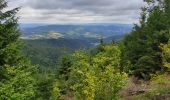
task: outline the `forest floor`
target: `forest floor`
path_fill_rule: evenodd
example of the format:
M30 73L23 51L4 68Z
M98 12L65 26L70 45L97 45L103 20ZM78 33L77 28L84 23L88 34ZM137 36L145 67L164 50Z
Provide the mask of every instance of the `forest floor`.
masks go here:
M166 74L162 75L159 75L155 76L149 81L140 80L134 77L132 77L128 78L127 83L127 85L121 90L119 94L120 98L120 100L170 100L170 75Z

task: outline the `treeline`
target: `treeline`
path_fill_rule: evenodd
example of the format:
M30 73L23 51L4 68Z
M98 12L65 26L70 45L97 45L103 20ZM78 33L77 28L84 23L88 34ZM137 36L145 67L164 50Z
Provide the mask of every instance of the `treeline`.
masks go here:
M17 11L18 13L19 7L9 11L2 10L7 7L7 3L5 0L1 0L0 3L0 99L3 100L58 100L62 99L67 100L67 99L80 100L117 100L119 91L126 83L126 78L132 75L138 78L142 79L147 80L151 79L152 75L157 74L161 74L170 72L170 43L169 39L170 31L170 0L144 0L148 5L142 8L142 11L139 25L134 25L134 29L119 43L115 43L105 44L101 39L101 44L94 49L90 50L79 50L72 54L68 54L64 55L60 62L58 69L52 72L40 73L38 66L32 65L29 59L22 54L22 44L20 38L20 32L18 26L18 19L16 16Z
M142 8L142 11L140 21L140 25L135 25L133 31L125 37L125 38L122 42L122 48L121 46L122 56L122 64L123 70L129 73L130 74L132 74L141 78L150 79L152 73L153 74L154 74L158 72L164 72L169 70L169 66L166 65L169 65L164 63L169 63L170 59L166 56L169 52L170 51L166 51L170 48L166 45L169 45L170 27L170 1L168 0L143 0L148 4L147 6Z

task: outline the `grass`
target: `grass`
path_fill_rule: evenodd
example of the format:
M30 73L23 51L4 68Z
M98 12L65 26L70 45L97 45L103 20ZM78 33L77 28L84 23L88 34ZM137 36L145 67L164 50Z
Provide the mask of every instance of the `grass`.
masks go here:
M127 86L125 87L124 88L120 93L120 100L170 100L170 75L166 74L162 74L164 75L157 75L153 76L153 78L151 80L146 82L146 81L139 80L134 78L134 77L129 78L129 80Z

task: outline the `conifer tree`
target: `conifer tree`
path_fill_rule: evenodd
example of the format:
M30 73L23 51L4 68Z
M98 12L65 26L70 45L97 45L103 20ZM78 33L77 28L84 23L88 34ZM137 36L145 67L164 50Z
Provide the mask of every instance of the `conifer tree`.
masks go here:
M127 35L123 41L124 47L123 45L122 52L122 59L124 59L126 63L125 64L129 63L127 64L131 65L127 68L123 68L125 69L129 69L129 72L139 77L145 78L149 78L150 74L156 73L158 71L165 69L162 62L162 51L159 46L162 43L167 43L167 42L169 38L168 34L166 30L168 30L170 25L170 18L169 20L170 10L169 12L170 1L168 0L143 0L149 5L147 6L142 8L141 18L140 21L140 25L136 25L131 33ZM126 67L126 65L123 66ZM163 31L165 32L160 32Z
M9 65L11 66L16 65L20 62L19 61L21 58L20 51L19 53L20 48L19 35L20 35L18 27L17 20L18 18L15 17L16 14L19 9L20 8L16 8L14 9L9 11L3 12L3 9L7 7L7 2L3 0L0 0L0 64L2 72L4 70L3 66L5 65ZM6 77L2 75L1 76L0 80L1 80Z
M34 87L35 83L36 83L33 77L34 72L36 71L36 67L30 64L30 62L21 54L21 50L20 33L18 25L18 17L16 17L17 11L18 13L19 8L11 9L13 10L6 11L7 3L5 0L0 0L0 100L29 100L34 98L35 96L36 91Z

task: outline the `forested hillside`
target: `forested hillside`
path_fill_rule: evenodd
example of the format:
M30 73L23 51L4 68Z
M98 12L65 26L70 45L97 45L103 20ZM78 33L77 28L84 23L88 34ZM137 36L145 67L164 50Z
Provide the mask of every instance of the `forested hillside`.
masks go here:
M56 68L59 63L59 61L66 52L71 53L75 51L75 50L84 49L94 48L98 45L100 44L101 39L106 43L110 43L113 41L118 42L124 37L126 32L130 32L131 28L132 28L131 25L121 24L99 24L93 25L93 24L73 25L55 25L35 26L31 24L33 28L29 28L29 26L22 28L25 26L21 24L20 26L22 31L22 35L21 37L23 41L24 47L23 52L30 57L31 60L33 64L35 64L39 65L42 70L49 69L53 70L53 69L55 65Z
M31 40L23 41L21 38L22 34L19 27L17 14L20 8L16 8L11 10L6 9L8 4L6 0L0 0L0 100L169 100L170 98L170 25L170 0L144 0L146 4L141 10L141 14L139 24L135 24L132 31L128 33L125 37L118 42L114 41L108 43L101 38L99 43L96 47L90 48L91 47L87 41L76 39L71 40L63 39L58 40L54 39L39 40ZM38 61L40 64L36 65ZM60 49L56 48L60 46ZM52 59L58 59L56 61ZM47 68L50 67L50 70Z
M33 64L41 65L40 66L40 68L44 69L49 69L57 67L57 66L59 63L59 59L61 59L63 55L65 55L67 53L71 53L75 51L75 50L93 47L93 44L92 44L85 40L77 39L66 39L62 38L60 39L46 39L28 40L23 40L24 45L23 52L26 55L30 58ZM97 40L94 40L94 42L97 42Z

